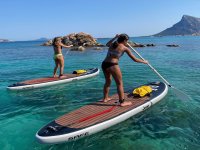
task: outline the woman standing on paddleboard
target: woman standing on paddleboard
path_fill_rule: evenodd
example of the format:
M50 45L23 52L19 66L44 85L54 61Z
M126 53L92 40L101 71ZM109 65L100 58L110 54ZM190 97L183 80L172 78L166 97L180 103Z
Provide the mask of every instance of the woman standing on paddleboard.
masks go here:
M148 62L141 59L136 58L132 53L130 49L127 47L126 46L129 38L128 35L124 34L119 34L121 35L117 35L105 45L109 47L108 52L106 57L102 63L102 69L104 73L105 78L104 91L103 90L104 94L103 102L106 102L110 100L109 95L109 91L111 83L112 77L113 77L116 83L117 87L117 91L119 96L119 100L120 106L125 106L133 104L130 102L126 102L124 99L124 91L123 87L122 74L118 64L119 58L126 52L131 59L136 62L141 63L147 64Z
M68 45L70 46L65 45L62 43L62 39L59 37L57 37L53 39L53 45L52 43L54 50L54 56L55 66L53 74L53 77L57 77L56 74L58 67L60 67L60 73L59 77L61 78L63 76L64 64L64 58L62 54L62 47L69 48L73 46L74 45Z

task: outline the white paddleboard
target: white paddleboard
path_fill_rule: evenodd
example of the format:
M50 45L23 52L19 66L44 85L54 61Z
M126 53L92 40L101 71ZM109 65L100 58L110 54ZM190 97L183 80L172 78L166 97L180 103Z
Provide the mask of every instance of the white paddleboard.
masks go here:
M142 98L135 97L132 93L133 89L125 93L125 101L131 101L133 105L123 107L119 106L118 101L118 95L116 94L111 97L112 99L106 103L102 102L97 102L86 105L78 109L68 113L60 117L46 125L42 128L36 133L36 138L40 143L44 143L53 144L76 140L81 138L98 132L110 127L123 121L131 117L136 114L145 110L164 98L168 91L168 86L162 82L153 82L148 84L144 84L151 86L153 90L151 94Z
M95 76L99 74L100 70L97 68L93 68L91 69L86 69L86 72L81 74L76 74L72 73L68 74L64 74L64 77L60 78L58 77L52 78L54 77L48 77L36 79L30 80L25 81L16 83L8 86L7 89L12 90L22 90L38 88L48 86L70 82L77 80L79 80Z

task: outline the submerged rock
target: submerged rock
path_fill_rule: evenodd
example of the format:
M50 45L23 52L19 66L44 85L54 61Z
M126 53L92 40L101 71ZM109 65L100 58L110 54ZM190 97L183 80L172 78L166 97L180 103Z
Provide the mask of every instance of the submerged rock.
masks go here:
M92 49L98 50L102 50L102 48L100 47L95 47Z
M84 51L85 49L85 47L81 46L77 46L79 47L75 47L71 48L71 50L76 51Z

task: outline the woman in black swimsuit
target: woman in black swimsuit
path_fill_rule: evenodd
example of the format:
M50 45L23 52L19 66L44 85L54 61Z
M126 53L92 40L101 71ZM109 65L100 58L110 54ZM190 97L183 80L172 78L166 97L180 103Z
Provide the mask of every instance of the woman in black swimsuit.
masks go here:
M104 95L103 102L106 102L110 100L109 95L109 91L111 83L112 77L113 77L116 83L117 87L117 91L119 96L119 100L120 106L125 106L130 105L133 103L124 101L124 91L123 87L122 74L118 64L119 58L126 52L131 59L136 62L147 64L148 62L141 59L136 58L131 52L131 50L127 47L126 46L127 43L129 38L128 35L124 34L119 34L121 35L117 35L105 45L109 47L108 52L106 57L102 63L102 69L104 73L105 78L104 91Z

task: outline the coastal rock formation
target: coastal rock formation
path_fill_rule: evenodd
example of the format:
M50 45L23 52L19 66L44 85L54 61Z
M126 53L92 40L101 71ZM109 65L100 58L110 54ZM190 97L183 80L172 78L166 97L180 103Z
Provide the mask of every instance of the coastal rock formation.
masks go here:
M81 50L81 51L85 49L85 48L92 47L104 47L105 45L98 43L95 38L94 38L90 35L86 33L81 32L79 33L72 33L68 35L61 37L62 38L62 42L66 45L71 45L71 44L75 47L73 48L71 49L73 50ZM43 46L51 46L52 44L52 40L49 40L49 41L43 44Z
M172 47L179 47L179 45L173 44L169 44L165 46Z
M150 47L155 46L157 45L150 43L152 44L146 44L136 43L131 41L127 42L133 47L147 47L145 46Z
M61 37L62 38L62 42L66 45L73 45L73 48L72 46L71 50L78 51L83 51L87 48L91 48L95 50L102 50L102 47L106 47L106 46L102 44L97 42L95 38L94 38L90 35L86 33L81 32L79 33L72 33L68 35ZM137 43L130 41L129 40L129 44L133 47L136 47L155 46L155 44L143 44ZM42 44L42 46L52 46L52 41L54 40L50 40Z
M200 18L198 18L186 15L183 15L183 16L180 22L177 23L170 28L168 28L165 30L159 33L154 35L155 36L162 36L179 35L193 35L200 36Z
M136 43L131 41L127 42L133 47L145 47L145 45L144 44Z
M81 46L77 47L72 47L71 50L74 51L84 51L85 49L85 47Z
M52 46L53 40L50 40L42 44L42 46Z
M147 47L156 46L155 44L146 44Z

